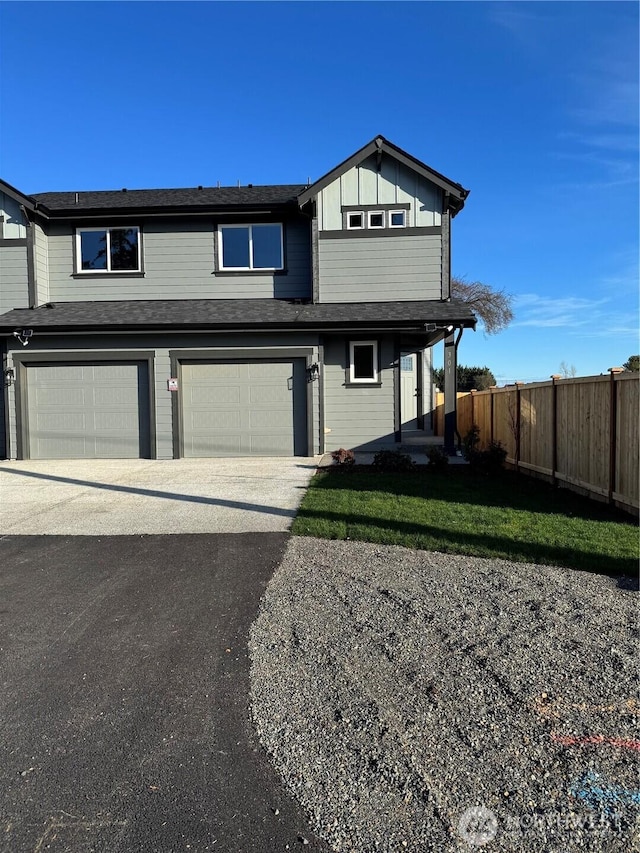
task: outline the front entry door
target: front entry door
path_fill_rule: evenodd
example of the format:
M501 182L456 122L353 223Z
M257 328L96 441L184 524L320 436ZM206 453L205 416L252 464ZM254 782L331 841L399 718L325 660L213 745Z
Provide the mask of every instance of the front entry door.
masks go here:
M419 391L417 357L416 353L402 353L401 358L400 370L401 380L401 423L403 431L418 430L418 399Z

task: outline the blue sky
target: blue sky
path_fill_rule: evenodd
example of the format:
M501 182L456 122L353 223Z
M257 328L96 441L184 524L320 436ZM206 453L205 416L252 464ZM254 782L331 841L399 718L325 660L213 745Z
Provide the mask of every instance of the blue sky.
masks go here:
M545 380L565 362L581 375L600 374L638 351L638 7L636 2L286 2L282 3L132 2L5 2L0 3L1 94L0 105L0 175L24 192L248 183L296 183L319 177L379 133L471 191L466 207L453 223L453 273L512 292L517 316L509 330L492 337L466 332L461 344L460 361L466 364L488 364L500 382Z

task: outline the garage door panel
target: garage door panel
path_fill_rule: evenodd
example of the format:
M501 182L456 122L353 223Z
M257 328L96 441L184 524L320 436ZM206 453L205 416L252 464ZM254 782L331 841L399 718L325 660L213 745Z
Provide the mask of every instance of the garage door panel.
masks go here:
M215 362L194 364L185 362L182 367L183 413L183 454L188 457L228 455L294 455L296 407L305 406L304 362L298 359L279 361L250 361L233 363Z
M271 435L252 435L250 439L250 453L257 455L286 456L292 455L292 451L290 443L277 434Z
M81 437L71 437L67 435L62 434L49 438L40 438L38 444L41 455L33 458L52 459L59 459L86 458L86 453L85 440Z
M267 381L271 383L276 383L281 379L290 376L292 368L290 362L255 362L247 364L247 372L250 379L260 381Z
M268 405L276 405L283 402L287 407L290 402L291 396L291 391L286 384L275 384L273 385L254 385L249 388L249 399L252 404L257 405L265 404Z
M270 430L272 431L280 429L284 432L286 430L288 435L291 420L291 416L290 412L272 411L264 410L266 411L254 411L249 413L249 426L253 431L264 430Z
M58 412L60 413L51 412L47 413L38 413L36 419L36 426L39 433L51 433L50 438L54 438L57 435L63 437L68 434L79 433L84 433L86 426L86 418L83 413Z
M241 446L239 434L237 433L227 434L222 433L214 435L210 434L208 435L194 436L191 446L192 452L188 455L195 458L202 457L213 457L223 455L230 455L237 456L242 455L241 450Z
M211 404L232 403L237 404L240 400L241 393L239 387L216 385L212 385L208 387L198 385L189 389L189 395L191 404L194 408L200 406L210 407Z
M58 458L134 458L150 456L149 436L148 371L145 363L102 363L92 364L59 364L27 366L27 439L30 457L35 459Z
M93 396L93 404L96 406L109 407L123 407L137 413L138 409L138 389L136 386L132 387L111 386L105 385L99 385L92 388Z
M83 388L74 388L66 387L62 383L49 387L40 387L34 389L38 410L56 407L65 408L82 407L84 404L85 394Z
M236 431L241 429L241 413L238 411L209 411L202 412L198 411L193 413L191 420L192 427L195 431L234 430Z
M95 412L93 423L94 428L97 433L107 432L117 433L121 431L128 433L136 432L138 428L138 413L123 413L106 411L104 412Z

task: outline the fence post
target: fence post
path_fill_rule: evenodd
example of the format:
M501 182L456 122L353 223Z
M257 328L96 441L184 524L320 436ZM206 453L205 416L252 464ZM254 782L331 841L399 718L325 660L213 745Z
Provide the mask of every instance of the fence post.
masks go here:
M490 395L490 442L493 443L494 439L494 392L498 386L494 385L489 387Z
M475 403L474 399L477 389L471 389L470 393L471 397L471 428L475 423Z
M521 387L525 384L522 382L516 382L516 434L515 438L516 446L515 450L516 472L519 472L519 467L521 447Z
M552 385L552 485L557 487L557 480L556 476L557 466L557 391L557 380L561 379L561 375L556 374L551 375Z
M608 369L610 376L610 417L609 440L609 478L608 499L609 503L613 503L613 495L616 485L616 454L617 432L617 392L616 375L625 371L620 367L613 367Z

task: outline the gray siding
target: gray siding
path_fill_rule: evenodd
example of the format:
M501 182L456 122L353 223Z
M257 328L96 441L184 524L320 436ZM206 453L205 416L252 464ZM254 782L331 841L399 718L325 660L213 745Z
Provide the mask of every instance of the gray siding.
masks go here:
M4 220L0 229L0 237L7 239L24 239L26 236L26 225L25 218L20 208L20 204L15 199L0 191L0 215Z
M392 236L394 237L329 239L319 241L319 302L368 302L398 300L405 301L431 299L439 299L441 294L441 236L436 235Z
M360 164L349 170L318 194L318 217L320 230L342 230L341 206L408 203L410 207L408 222L408 227L427 226L437 226L441 224L442 192L437 186L389 156L383 156L380 173L376 167L376 157L372 155Z
M309 225L303 220L285 224L285 246L286 274L243 274L216 273L214 267L214 224L210 221L141 223L143 230L143 258L144 276L106 275L74 276L74 228L51 224L49 239L49 300L54 301L108 301L146 299L306 298L311 296L311 279Z
M27 246L0 246L0 315L15 308L29 308L29 302L27 260Z
M34 250L34 260L36 291L36 305L41 305L45 304L49 301L49 266L47 236L40 225L34 222L32 226L33 230Z
M393 367L394 351L392 338L386 337L380 341L381 386L346 386L345 376L348 365L348 338L325 338L324 390L325 442L326 453L341 448L367 450L395 446L394 420L395 376Z
M262 349L282 348L282 357L286 357L288 347L313 347L314 360L318 360L318 336L313 334L293 334L287 337L285 346L282 336L253 334L243 335L205 333L207 334L138 335L88 336L75 338L71 347L68 339L38 335L29 345L29 353L41 352L43 361L47 361L47 353L68 352L71 359L81 355L91 359L92 353L110 353L144 351L154 350L155 406L156 445L154 450L158 459L173 459L173 426L172 397L174 393L168 390L167 381L171 376L169 350L197 349L199 353L203 350L228 350L228 358L233 358L234 350L255 349L255 356L258 360ZM16 388L13 384L8 390L9 403L8 410L9 418L11 455L15 458L17 443L16 400ZM313 448L309 451L314 454L319 453L319 382L310 383L313 402ZM8 365L13 366L12 356L14 352L23 353L22 347L15 347L13 338L9 342Z

